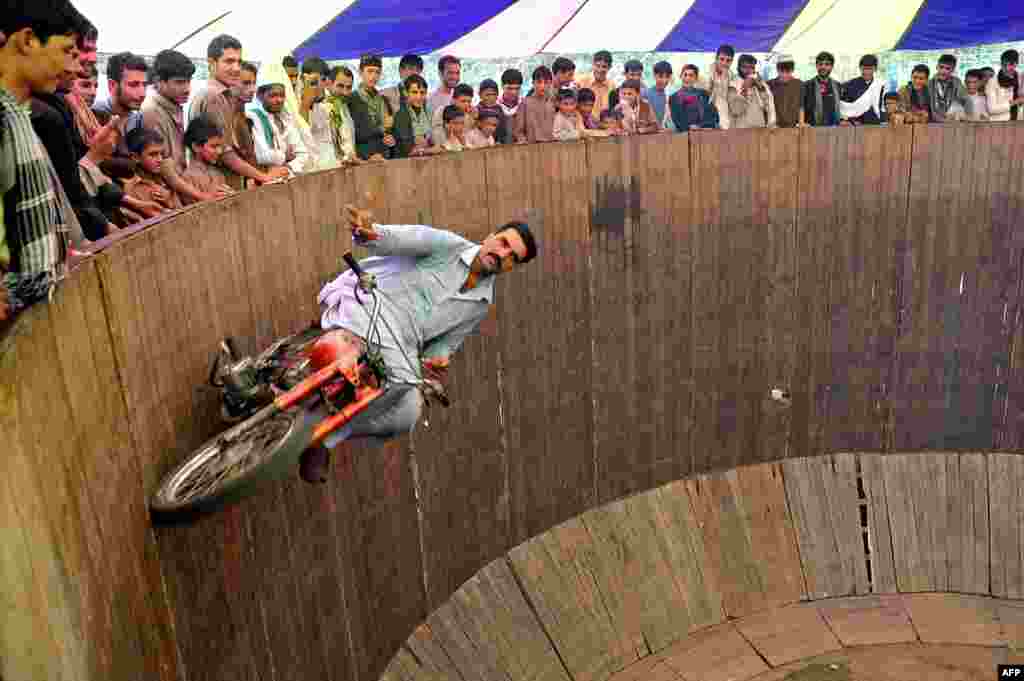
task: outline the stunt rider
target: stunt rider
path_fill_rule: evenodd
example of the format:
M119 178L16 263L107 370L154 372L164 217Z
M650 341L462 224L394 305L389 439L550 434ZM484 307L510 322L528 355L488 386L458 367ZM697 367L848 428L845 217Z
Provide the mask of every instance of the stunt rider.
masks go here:
M495 276L531 261L537 254L537 243L527 224L518 221L505 224L478 244L451 232L420 225L382 225L373 223L368 211L345 206L355 244L369 248L372 256L359 262L364 271L375 276L378 290L385 294L380 313L380 353L390 375L387 391L326 440L323 446L308 449L301 458L300 476L308 482L326 482L330 461L329 449L345 439L363 438L380 444L412 430L421 412L422 396L417 384L421 377L444 383L451 355L477 330L494 301ZM365 350L370 321L371 305L364 294L357 300L356 275L350 269L325 286L318 297L322 310L321 327L330 329L352 348L351 356L358 357Z

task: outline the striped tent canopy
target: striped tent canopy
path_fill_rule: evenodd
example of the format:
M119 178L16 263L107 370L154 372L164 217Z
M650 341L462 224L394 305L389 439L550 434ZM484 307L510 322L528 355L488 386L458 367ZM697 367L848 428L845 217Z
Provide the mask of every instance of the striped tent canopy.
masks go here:
M243 39L246 58L265 59L293 48L298 58L315 54L329 60L351 59L369 51L392 57L407 53L428 54L451 53L469 59L489 59L547 53L575 54L605 49L615 52L709 52L726 42L744 51L764 53L787 52L805 54L827 49L840 55L893 50L938 50L1024 40L1024 2L1006 0L698 0L625 2L618 0L306 0L300 3L262 3L209 0L178 0L157 10L160 18L149 21L108 0L77 0L76 5L101 29L100 48L107 53L126 49L146 54L173 47L191 56L202 57L211 37L226 32Z

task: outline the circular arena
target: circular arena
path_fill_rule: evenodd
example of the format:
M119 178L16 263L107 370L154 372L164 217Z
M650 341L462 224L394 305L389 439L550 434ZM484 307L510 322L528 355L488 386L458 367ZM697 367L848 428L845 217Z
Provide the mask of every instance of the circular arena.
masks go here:
M506 147L324 172L205 204L115 238L77 266L49 305L34 306L0 338L0 426L2 430L0 677L9 680L659 681L991 679L998 664L1024 661L1024 376L1022 370L1024 279L1024 127L994 124L715 132ZM204 388L215 345L232 335L250 352L317 319L316 294L351 246L341 207L367 196L382 223L436 225L479 240L501 222L529 215L543 244L536 265L501 280L495 313L452 361L451 409L433 409L412 435L380 450L354 446L322 487L287 479L236 505L186 524L153 525L145 506L161 475L218 428L217 394Z

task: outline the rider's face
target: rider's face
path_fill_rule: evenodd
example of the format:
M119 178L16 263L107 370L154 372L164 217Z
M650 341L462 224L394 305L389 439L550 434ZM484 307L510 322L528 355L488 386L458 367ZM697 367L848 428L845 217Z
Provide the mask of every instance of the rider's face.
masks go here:
M480 262L481 270L487 274L497 274L501 272L509 272L527 256L527 248L518 232L512 229L508 229L490 236L482 243L477 258Z

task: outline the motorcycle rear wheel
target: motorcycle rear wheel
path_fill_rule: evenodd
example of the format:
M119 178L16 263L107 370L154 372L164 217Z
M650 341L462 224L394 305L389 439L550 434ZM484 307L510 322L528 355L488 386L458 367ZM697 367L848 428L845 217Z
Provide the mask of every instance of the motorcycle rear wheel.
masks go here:
M275 405L269 405L251 417L205 442L164 478L151 499L150 509L155 519L170 519L213 510L227 504L236 502L256 492L262 483L281 478L296 469L299 457L311 442L316 419L308 410L300 407L277 413Z

